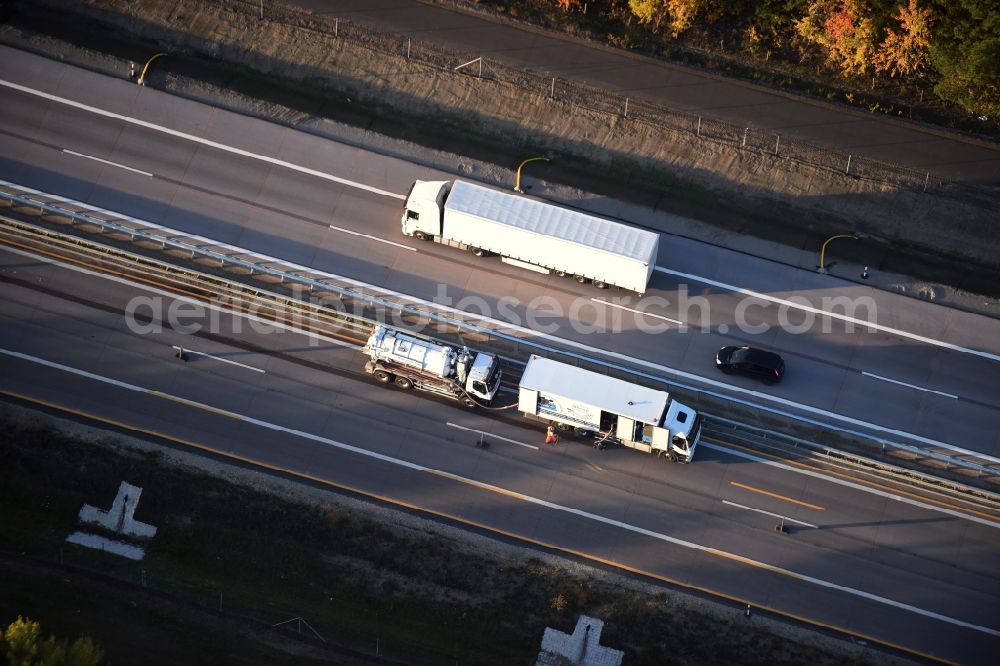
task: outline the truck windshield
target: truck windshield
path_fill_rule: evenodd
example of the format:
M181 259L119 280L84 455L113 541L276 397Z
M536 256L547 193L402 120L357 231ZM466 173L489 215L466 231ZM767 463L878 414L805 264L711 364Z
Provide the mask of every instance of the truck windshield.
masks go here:
M487 384L489 388L489 392L494 392L498 388L501 378L501 370L500 372L499 361L494 366L487 380Z

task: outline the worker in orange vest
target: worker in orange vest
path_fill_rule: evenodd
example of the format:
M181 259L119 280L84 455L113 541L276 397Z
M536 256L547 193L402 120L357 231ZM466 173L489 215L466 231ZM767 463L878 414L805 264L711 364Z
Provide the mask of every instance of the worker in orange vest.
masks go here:
M554 426L548 426L545 440L545 444L554 445L558 442L558 437L555 433Z

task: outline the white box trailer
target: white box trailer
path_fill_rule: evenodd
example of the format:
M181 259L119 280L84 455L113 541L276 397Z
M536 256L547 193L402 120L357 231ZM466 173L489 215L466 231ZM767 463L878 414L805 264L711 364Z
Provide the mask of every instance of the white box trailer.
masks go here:
M580 282L591 281L600 288L613 285L642 294L646 289L655 266L659 236L655 233L521 196L491 189L463 181L416 181L408 194L401 222L403 234L467 249L479 256L496 253L506 262L540 272L574 276Z
M600 441L617 441L627 447L667 457L673 461L690 462L700 440L701 426L699 415L695 411L672 399L667 393L533 355L529 360L520 382L518 408L522 414L553 424L561 430L575 429L578 433L598 437Z

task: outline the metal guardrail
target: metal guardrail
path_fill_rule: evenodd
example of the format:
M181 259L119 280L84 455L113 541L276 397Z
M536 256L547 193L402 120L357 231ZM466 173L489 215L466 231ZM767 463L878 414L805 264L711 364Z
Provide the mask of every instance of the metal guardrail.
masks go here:
M750 447L767 450L800 451L811 456L816 456L829 462L844 462L869 470L877 470L896 480L919 485L929 490L945 490L975 496L985 502L1000 506L1000 494L987 489L973 488L961 483L920 472L888 462L788 434L751 426L719 415L705 415L710 417L706 422L704 433L710 436L724 436L729 441L735 440ZM924 451L919 452L946 465L954 464L950 458ZM996 476L998 470L983 467L979 470L985 475ZM918 451L902 445L902 450Z
M0 180L0 200L6 201L13 211L54 218L69 230L98 236L201 263L196 270L88 240L84 237L15 220L4 223L8 229L19 225L44 243L55 247L84 249L101 261L125 261L134 271L151 273L191 290L201 291L238 308L256 304L255 310L300 323L302 328L314 330L345 329L365 337L375 323L385 323L428 336L415 328L428 321L434 328L433 338L455 344L467 344L498 352L513 363L527 359L530 354L539 352L567 363L642 384L659 384L681 389L696 399L693 404L708 420L723 424L732 420L716 415L723 409L730 414L737 410L767 412L770 408L615 363L598 360L594 356L515 334L517 330L500 330L504 322L496 321L487 326L482 317L450 309L436 309L403 294L394 294L375 287L160 226ZM904 452L919 460L932 461L943 471L961 471L984 480L1000 478L1000 466L956 457L857 431L846 431L858 450L884 452L888 449ZM781 412L782 416L804 425L819 438L833 433L827 424L810 418ZM786 440L848 455L848 451L782 433ZM757 432L779 433L742 423L740 427ZM246 283L264 279L270 290ZM235 268L242 279L223 275ZM837 433L843 439L845 430Z
M382 54L395 56L425 66L482 80L493 81L542 98L548 98L589 110L716 142L865 180L956 197L992 200L994 195L976 186L951 181L930 172L913 169L855 154L849 154L788 136L664 106L615 93L583 83L548 76L506 65L501 62L457 54L429 43L399 35L381 32L343 19L318 15L278 3L260 3L256 0L228 0L219 7L231 12L238 7L260 19L315 32Z

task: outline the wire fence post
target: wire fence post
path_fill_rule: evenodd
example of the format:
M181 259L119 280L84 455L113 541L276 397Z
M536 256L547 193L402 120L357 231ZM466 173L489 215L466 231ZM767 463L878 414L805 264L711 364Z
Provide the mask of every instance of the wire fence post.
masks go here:
M923 187L923 192L926 192L927 190L928 185L929 181L929 172L925 175L925 179Z
M845 174L849 174L850 167L851 163L852 155L849 154L845 171Z
M905 174L907 185L911 187L920 181L919 172L892 164L868 159L858 176L899 186L899 178L890 175ZM804 154L793 136L789 149L789 159L796 162L825 168L830 166L830 160L845 159L840 151L822 151L817 155L806 154L815 147L802 146L808 150ZM684 126L690 118L688 113L647 103L642 114L635 119L640 122L670 120L682 121ZM412 39L408 37L406 47L406 58L429 63L435 61L438 56L452 57L456 55L439 49L432 44L421 42L420 53L413 55ZM460 70L474 63L478 63L479 77L483 76L484 70L491 69L496 80L505 80L512 74L519 80L528 73L521 70L512 73L510 68L498 63L499 73L492 67L485 67L478 58L454 69ZM571 81L567 81L566 101L589 108L593 106L586 97L593 92ZM363 28L356 28L345 33L345 39L369 49L376 49L369 41L374 36ZM727 123L713 125L713 133L708 138L728 141L736 128ZM539 90L546 74L528 74L529 81L519 84L523 90ZM330 17L322 19L330 33L339 39L339 18ZM377 36L381 46L390 47L394 53L401 45L395 36L389 44L385 35ZM247 4L252 8L255 4L260 16L265 16L263 0L251 0ZM631 97L625 97L623 117L630 120ZM772 149L775 156L781 155L780 136L776 136ZM550 77L550 99L555 100L556 77ZM749 141L749 128L745 128L740 146L747 148ZM701 139L702 117L697 115L696 136ZM929 174L925 173L923 185L924 191L930 191ZM850 174L850 168L853 164L853 156L849 156L845 173ZM275 14L269 20L282 22L282 16ZM579 6L586 14L587 4L582 2ZM912 107L907 107L907 115L912 115ZM761 135L761 151L766 142ZM349 27L353 24L348 20Z

